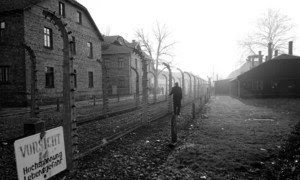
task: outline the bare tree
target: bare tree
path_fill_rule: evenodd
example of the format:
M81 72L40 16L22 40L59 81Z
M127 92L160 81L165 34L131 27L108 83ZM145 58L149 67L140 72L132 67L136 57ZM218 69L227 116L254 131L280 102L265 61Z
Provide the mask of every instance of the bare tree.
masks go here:
M141 46L146 53L151 57L152 61L150 64L152 71L153 69L154 77L154 102L156 102L156 92L158 84L158 77L161 72L160 71L159 66L164 62L171 63L167 59L171 57L172 60L173 55L171 51L175 43L176 42L169 42L170 37L170 33L167 29L167 28L166 24L162 25L157 22L156 26L153 30L152 38L149 38L148 34L145 33L143 29L138 29L136 32L136 36L141 45Z
M241 47L244 49L244 53L248 55L251 54L255 54L264 47L265 50L268 46L268 43L272 42L272 53L276 50L282 52L286 49L288 41L292 40L294 37L290 34L292 34L292 30L294 26L291 22L291 19L287 16L282 14L277 10L269 9L267 13L257 20L256 30L251 34L247 36L244 40L240 42Z

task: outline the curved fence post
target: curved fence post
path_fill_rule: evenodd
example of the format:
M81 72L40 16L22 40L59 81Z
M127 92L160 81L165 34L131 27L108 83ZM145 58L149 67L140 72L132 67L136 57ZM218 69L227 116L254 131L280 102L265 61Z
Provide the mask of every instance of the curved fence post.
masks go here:
M45 16L45 19L49 18L50 22L57 26L59 31L61 32L61 36L63 41L63 124L64 134L65 146L67 166L68 171L69 169L71 172L76 164L73 160L74 154L78 153L77 148L78 142L77 126L77 122L75 112L75 107L74 91L75 93L74 84L74 77L75 75L73 69L73 57L70 58L70 51L69 40L68 35L72 33L66 30L67 24L64 24L61 19L51 12L47 10L43 10L42 14Z
M185 84L184 73L181 69L177 68L177 70L179 70L182 76L182 87L183 97L183 101L185 97Z
M165 85L166 83L165 90L165 98L167 101L168 97L168 93L169 95L168 88L168 79L166 75L164 74L161 75L164 76L166 80L166 81Z
M183 72L188 75L190 79L189 90L189 97L191 100L192 94L192 81L190 73L186 72Z
M169 92L172 88L172 80L173 80L172 76L172 72L169 64L165 63L162 64L165 65L169 72ZM169 95L168 98L169 96L168 106L169 112L172 112L172 99Z
M136 106L139 106L139 74L136 68L132 67L131 68L136 74L136 94L135 98Z
M102 98L103 104L102 106L103 114L106 115L109 113L109 109L108 104L109 102L108 97L108 93L109 79L107 70L106 63L104 59L102 61L99 59L97 59L97 62L101 65L102 73Z

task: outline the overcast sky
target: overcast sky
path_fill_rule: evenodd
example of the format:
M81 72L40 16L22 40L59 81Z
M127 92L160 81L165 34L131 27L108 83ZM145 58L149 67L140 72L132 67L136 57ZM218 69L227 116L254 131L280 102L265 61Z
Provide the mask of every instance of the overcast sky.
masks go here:
M226 78L229 73L238 67L237 63L240 59L241 52L237 42L242 39L253 30L257 19L270 8L278 10L283 14L288 15L296 26L295 32L299 34L300 32L299 26L300 22L299 8L300 3L295 0L211 0L204 1L196 0L111 0L104 1L96 0L77 0L88 9L101 32L105 34L108 28L110 31L110 35L121 35L129 41L135 38L135 31L139 28L143 28L151 33L156 21L167 24L169 30L172 34L171 38L177 43L172 51L175 55L173 64L178 67L186 71L192 72L206 79L208 75L212 75L213 72L221 77ZM295 47L294 54L300 55L298 42L294 41Z

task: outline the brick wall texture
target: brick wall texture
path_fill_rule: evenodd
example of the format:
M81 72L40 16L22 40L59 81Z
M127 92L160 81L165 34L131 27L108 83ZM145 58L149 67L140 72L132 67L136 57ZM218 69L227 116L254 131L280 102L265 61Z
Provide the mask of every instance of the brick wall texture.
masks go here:
M95 28L90 21L87 14L75 5L71 4L66 1L49 0L44 1L25 10L13 13L0 14L0 21L6 21L6 26L3 41L13 44L24 42L33 49L36 55L37 63L37 79L40 101L42 103L48 103L55 102L55 99L62 96L63 84L63 71L62 67L63 61L63 51L62 53L63 44L60 32L57 27L42 15L43 7L52 11L59 12L59 2L65 3L65 17L61 17L62 21L67 23L66 30L73 32L69 36L71 41L71 36L75 36L76 52L74 56L74 68L77 73L76 77L77 81L76 96L77 99L85 99L90 98L94 95L99 97L102 96L102 74L101 65L96 61L101 58L101 41ZM21 48L1 48L0 66L6 65L10 67L10 84L0 84L1 96L1 106L23 106L29 103L30 97L31 71L31 62L28 54ZM53 35L53 48L49 49L44 47L44 27L52 29ZM45 85L46 81L45 72L46 67L54 67L54 88L47 88ZM93 57L89 59L88 55L89 49L86 43L91 42L93 46ZM93 72L93 87L89 87L88 72ZM82 24L76 23L76 15L79 11L82 15Z

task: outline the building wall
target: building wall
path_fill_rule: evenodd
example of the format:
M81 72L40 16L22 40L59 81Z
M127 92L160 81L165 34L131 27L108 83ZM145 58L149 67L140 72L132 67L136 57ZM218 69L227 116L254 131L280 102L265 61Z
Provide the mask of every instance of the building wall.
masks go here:
M37 67L38 87L40 94L42 104L43 103L53 102L56 97L61 97L63 88L63 70L62 66L63 64L63 43L60 32L53 24L42 15L43 8L39 7L41 6L55 12L59 12L59 1L55 0L50 0L46 1L42 1L38 6L34 6L26 11L25 10L24 17L25 42L32 47L36 53L37 59ZM77 73L76 77L77 81L77 86L75 95L77 99L84 99L89 98L93 95L100 96L102 95L102 76L101 67L97 60L97 59L101 59L101 42L94 28L85 13L73 5L65 1L60 1L65 3L65 10L66 16L62 18L63 22L67 23L66 29L73 33L68 37L74 36L76 44L76 55L73 55L74 59L74 68ZM51 28L53 33L53 49L48 49L44 47L44 39L43 34L44 27ZM54 67L54 88L45 88L45 67ZM26 55L26 87L27 92L30 92L30 82L31 70L29 56ZM91 42L93 45L93 58L88 58L88 51L87 42ZM82 24L78 24L75 20L77 11L81 12L82 16ZM89 85L88 72L93 72L93 82L94 86L90 88Z
M116 95L114 92L114 87L116 87L116 93L120 95L126 95L130 94L130 69L130 64L131 54L102 54L104 60L105 58L106 65L108 70L109 82L109 94L112 95ZM120 65L118 61L122 59L124 63L122 67Z
M215 88L215 94L218 95L229 95L230 93L230 83L229 79L225 79L227 80L223 80L215 81L214 90Z
M0 84L0 105L5 107L10 106L25 106L27 102L26 101L26 92L25 88L26 84L25 77L25 67L24 56L25 52L24 48L20 47L2 46L0 49L0 66L5 66L9 67L9 82ZM24 34L23 13L22 11L12 13L8 14L0 14L0 22L5 22L5 30L3 31L3 35L1 39L1 43L7 43L11 45L20 45L23 41Z

